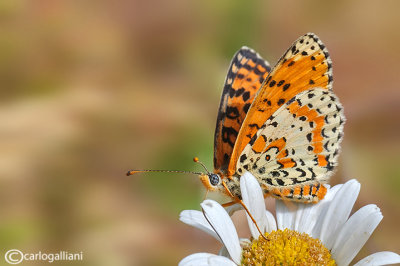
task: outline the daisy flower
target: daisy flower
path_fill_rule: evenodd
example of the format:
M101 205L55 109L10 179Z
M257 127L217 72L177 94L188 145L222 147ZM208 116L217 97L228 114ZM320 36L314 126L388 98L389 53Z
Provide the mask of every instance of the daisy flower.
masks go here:
M266 209L262 191L255 177L246 172L240 179L240 184L243 200L256 221L260 229L268 240L261 237L256 227L248 215L247 217L252 239L239 239L237 232L228 212L219 204L212 200L205 200L201 205L203 211L189 210L181 211L180 220L185 223L193 226L213 236L224 245L219 254L201 253L192 254L180 261L179 266L196 265L263 265L268 264L290 265L295 264L306 265L310 264L319 265L348 265L354 258L383 218L379 208L375 204L366 205L349 217L350 213L357 198L360 188L360 183L354 180L329 188L325 198L317 204L286 203L280 200L276 200L276 218ZM383 265L400 263L400 256L392 252L378 252L359 261L356 265Z

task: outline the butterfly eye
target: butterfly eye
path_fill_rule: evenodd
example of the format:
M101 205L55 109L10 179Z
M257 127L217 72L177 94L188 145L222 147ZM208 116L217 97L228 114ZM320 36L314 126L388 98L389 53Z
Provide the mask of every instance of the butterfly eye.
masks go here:
M209 180L211 185L215 186L218 185L218 184L220 180L220 179L219 175L211 173L212 174L208 174Z

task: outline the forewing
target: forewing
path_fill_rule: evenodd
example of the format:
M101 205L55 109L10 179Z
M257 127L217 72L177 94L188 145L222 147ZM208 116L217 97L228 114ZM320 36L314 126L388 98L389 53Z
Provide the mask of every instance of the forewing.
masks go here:
M253 50L247 47L242 47L235 55L232 60L226 79L223 90L219 107L215 133L214 142L214 169L218 172L224 173L227 169L234 145L239 131L243 121L256 93L270 70L269 64L264 60Z
M345 120L341 105L333 92L322 88L315 88L300 93L288 101L275 112L257 132L250 142L245 147L237 163L238 173L251 172L269 191L277 187L292 187L297 185L318 184L325 183L328 179L337 163L339 148L343 133L343 125Z
M308 33L297 40L287 51L281 58L263 83L261 88L257 94L240 129L228 167L228 176L234 175L236 171L236 166L239 156L255 134L277 110L295 96L303 91L315 88L321 88L327 91L332 88L332 78L331 61L328 53L325 47L318 37L312 33Z

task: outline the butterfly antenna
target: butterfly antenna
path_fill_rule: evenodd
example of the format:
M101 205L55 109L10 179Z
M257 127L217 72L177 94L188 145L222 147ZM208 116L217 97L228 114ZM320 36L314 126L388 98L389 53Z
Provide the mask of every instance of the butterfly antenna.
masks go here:
M126 175L129 176L137 173L150 172L158 172L175 173L185 173L190 174L201 175L204 173L198 172L187 171L179 170L129 170Z
M199 158L198 157L194 157L193 160L195 163L199 163L204 168L208 175L209 173L210 175L210 173L204 164L200 161L199 162Z

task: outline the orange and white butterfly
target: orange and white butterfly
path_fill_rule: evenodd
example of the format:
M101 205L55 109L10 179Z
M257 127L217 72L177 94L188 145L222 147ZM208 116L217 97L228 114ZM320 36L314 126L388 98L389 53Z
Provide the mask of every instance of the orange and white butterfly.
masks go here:
M225 82L218 112L214 143L214 173L197 173L207 190L221 192L231 197L234 203L241 199L240 177L247 171L254 175L262 188L265 195L281 199L308 203L317 202L325 196L327 190L324 185L332 174L337 162L343 132L344 118L343 109L332 89L332 64L326 47L314 33L307 33L294 42L273 68L252 49L243 46L233 57ZM150 170L131 170L129 174Z

